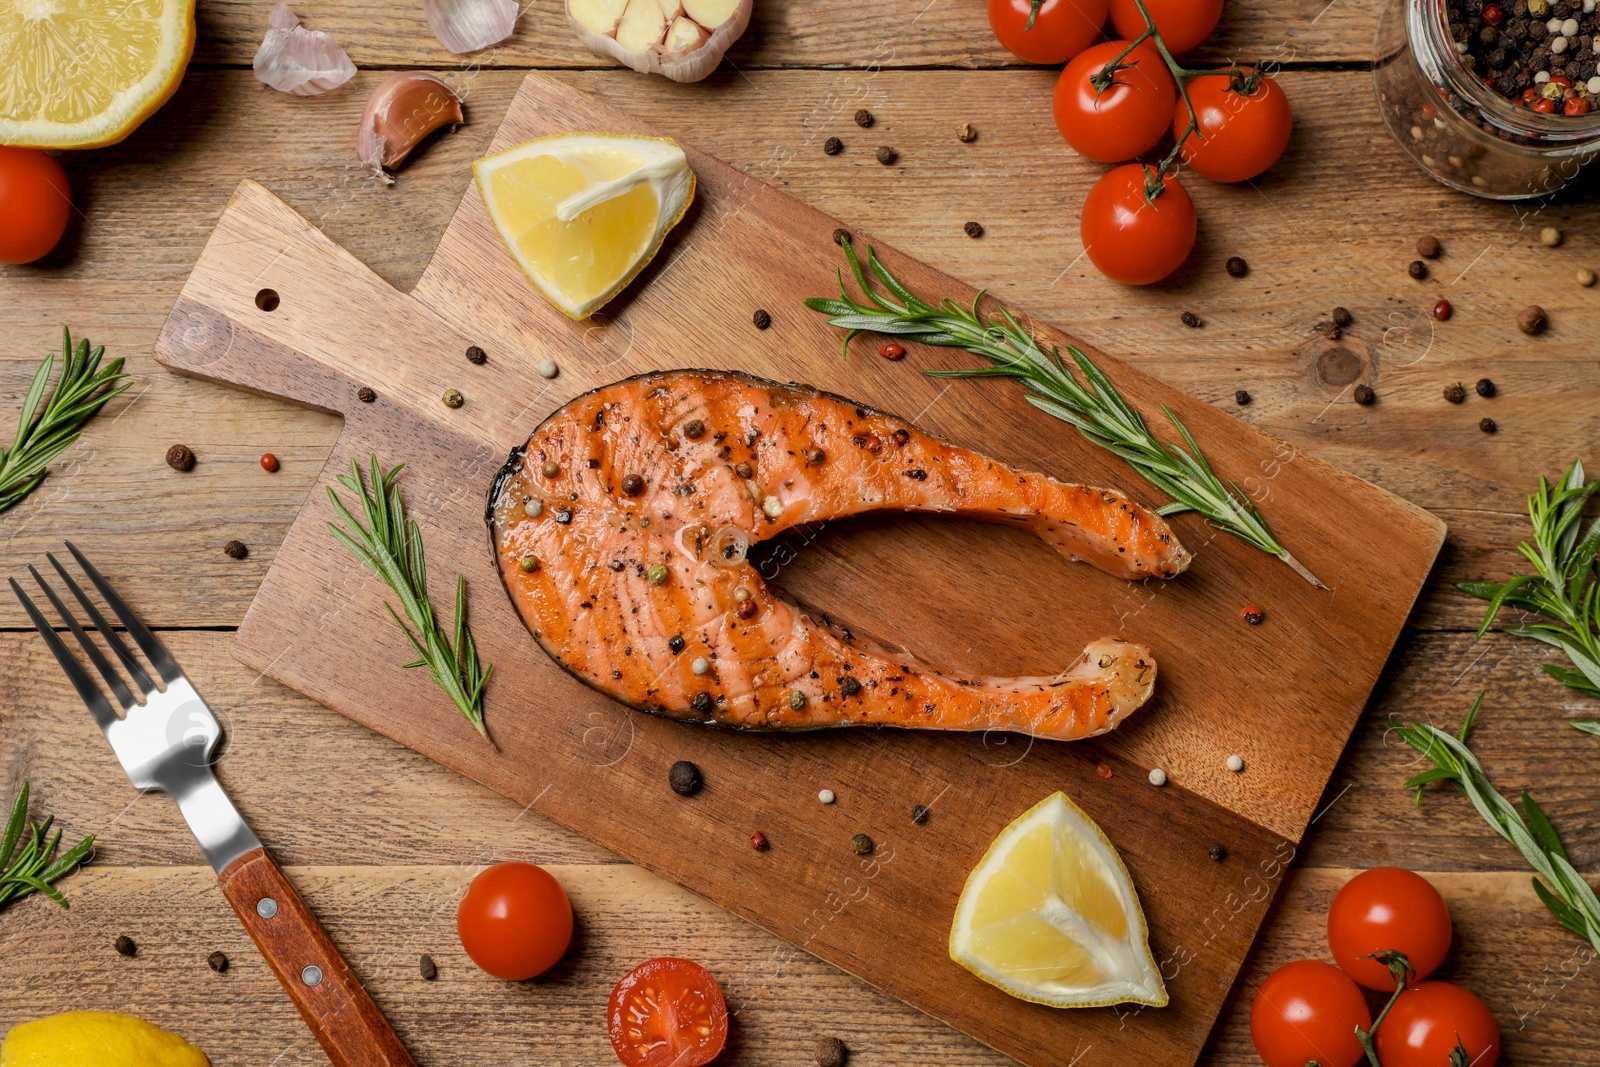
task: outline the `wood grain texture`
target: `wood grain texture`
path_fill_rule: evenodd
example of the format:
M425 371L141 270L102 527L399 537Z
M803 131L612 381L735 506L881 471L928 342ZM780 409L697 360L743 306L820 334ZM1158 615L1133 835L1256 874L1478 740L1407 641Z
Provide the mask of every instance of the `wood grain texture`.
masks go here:
M363 985L288 879L266 852L258 847L235 860L218 873L217 885L334 1067L415 1067L415 1063Z

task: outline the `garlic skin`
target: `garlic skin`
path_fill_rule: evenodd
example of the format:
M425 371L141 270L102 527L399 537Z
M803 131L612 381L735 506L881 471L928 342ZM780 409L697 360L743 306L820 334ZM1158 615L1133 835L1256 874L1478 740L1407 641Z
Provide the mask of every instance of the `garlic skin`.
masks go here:
M709 75L748 26L754 0L565 0L569 23L581 42L593 52L614 59L639 72L659 74L678 82L697 82Z
M422 72L402 72L390 76L376 86L369 96L357 130L356 151L364 172L385 184L394 185L394 179L386 170L398 166L421 141L440 128L460 125L464 119L460 98L448 85L434 75Z
M423 10L430 27L442 45L456 55L481 50L508 38L513 33L518 11L517 0L423 0Z
M272 88L297 96L319 95L338 87L355 75L356 68L340 45L327 32L306 30L295 13L283 0L279 1L269 14L267 31L253 59L252 65L256 79Z

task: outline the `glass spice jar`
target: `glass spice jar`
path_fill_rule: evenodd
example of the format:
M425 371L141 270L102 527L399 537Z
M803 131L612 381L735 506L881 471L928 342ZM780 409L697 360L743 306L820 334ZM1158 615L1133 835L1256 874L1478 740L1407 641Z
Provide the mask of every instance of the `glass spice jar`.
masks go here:
M1509 200L1549 196L1573 180L1581 168L1600 154L1600 109L1579 115L1547 114L1521 107L1494 89L1468 67L1449 26L1445 0L1386 0L1379 22L1374 49L1374 82L1380 113L1389 132L1418 167L1447 186L1482 197Z

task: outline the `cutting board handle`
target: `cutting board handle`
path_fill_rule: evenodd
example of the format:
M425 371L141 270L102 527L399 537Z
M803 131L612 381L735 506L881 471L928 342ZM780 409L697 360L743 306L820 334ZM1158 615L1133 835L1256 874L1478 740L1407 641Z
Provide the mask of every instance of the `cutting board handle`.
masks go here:
M264 957L335 1067L415 1067L415 1063L357 977L276 864L260 847L231 862L218 876L218 884Z

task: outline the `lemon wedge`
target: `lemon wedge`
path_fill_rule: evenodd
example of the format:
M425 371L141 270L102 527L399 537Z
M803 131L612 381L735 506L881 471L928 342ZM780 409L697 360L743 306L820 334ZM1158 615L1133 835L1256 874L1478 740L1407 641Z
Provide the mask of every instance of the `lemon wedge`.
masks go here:
M25 1023L12 1028L0 1046L0 1067L207 1067L207 1057L183 1039L135 1016L95 1011L72 1011Z
M0 121L0 144L59 149L100 147L121 141L170 98L180 81L195 44L194 0L0 0Z
M695 177L682 150L671 139L594 133L557 135L533 140L476 161L473 166L477 186L493 226L523 272L550 302L573 319L584 319L623 289L656 254L670 229L682 219L694 195Z
M1169 999L1149 947L1146 922L1130 876L1115 848L1092 819L1060 791L1041 801L1006 827L968 878L957 907L950 938L950 957L979 977L1022 1000L1058 1007L1096 1007L1128 1002L1164 1007Z

